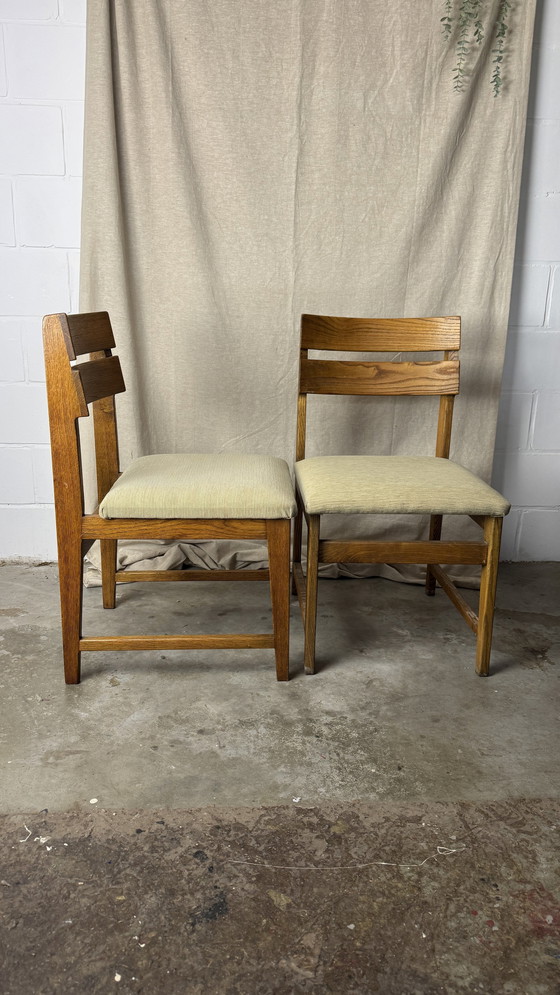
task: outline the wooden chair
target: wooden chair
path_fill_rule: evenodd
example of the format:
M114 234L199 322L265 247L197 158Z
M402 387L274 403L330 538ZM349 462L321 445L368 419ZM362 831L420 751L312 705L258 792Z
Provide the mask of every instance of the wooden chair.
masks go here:
M234 648L274 648L277 680L289 680L288 638L289 634L290 521L296 508L288 465L275 457L235 454L158 455L139 458L120 474L114 396L125 390L119 359L110 352L116 346L107 312L87 314L57 314L44 317L43 333L52 452L58 548L65 682L79 683L81 651ZM84 554L95 539L101 540L103 606L115 608L115 581L270 580L274 634L82 636L82 570ZM180 571L116 572L117 539L148 539L187 541L218 539L267 540L270 570L246 571L211 571L191 569ZM88 415L90 402L93 410L99 506L97 514L84 514L78 426L78 418ZM89 354L89 360L71 365L78 355Z
M298 508L294 539L293 585L299 599L305 632L305 671L314 673L318 574L318 563L354 562L418 563L427 565L426 593L433 596L437 581L477 636L476 672L488 676L502 522L510 507L506 499L465 468L449 460L454 395L459 392L460 317L438 317L414 319L367 319L302 315L296 458L296 493ZM388 395L440 395L435 457L379 456L330 456L305 459L307 394ZM418 542L320 539L320 515L329 514L413 514L430 516L429 539ZM438 361L411 361L371 362L309 358L308 351L423 353L443 350L443 358ZM439 564L481 564L479 616L472 610ZM468 514L482 528L482 541L442 541L442 515ZM305 579L301 567L302 515L307 523L307 575Z

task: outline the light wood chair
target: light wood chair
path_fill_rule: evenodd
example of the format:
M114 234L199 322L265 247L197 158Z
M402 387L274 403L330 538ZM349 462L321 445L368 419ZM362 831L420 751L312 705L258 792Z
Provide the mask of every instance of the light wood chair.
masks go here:
M488 676L502 521L510 506L506 499L465 468L449 460L454 397L459 391L460 317L438 317L414 319L368 319L302 315L296 458L296 494L298 506L294 538L293 588L299 599L305 633L305 671L314 674L318 575L318 564L343 562L427 564L426 593L433 596L437 581L477 636L476 673ZM435 457L377 456L331 456L305 459L307 394L388 395L440 395ZM320 539L321 515L332 514L413 514L430 516L429 539L422 541L385 541ZM444 351L440 361L409 361L371 362L309 358L309 351L420 353ZM481 564L479 615L470 608L440 564ZM482 541L442 541L442 515L469 515L482 530ZM303 516L307 524L307 576L303 576L301 558Z
M110 352L116 346L107 312L87 314L55 314L44 317L43 334L52 452L57 532L65 682L79 683L81 651L202 649L217 648L270 648L275 650L277 680L289 680L290 525L296 507L288 465L275 457L228 454L165 455L141 457L120 473L114 395L125 390L119 359ZM101 545L103 607L115 608L115 581L270 580L274 634L132 635L128 636L82 635L82 573L84 552L99 538ZM188 570L178 571L116 572L117 539L156 539L190 541L222 539L267 540L270 569L254 571ZM78 419L89 414L88 404L93 410L99 508L96 514L84 514ZM78 356L90 354L87 361L73 363Z

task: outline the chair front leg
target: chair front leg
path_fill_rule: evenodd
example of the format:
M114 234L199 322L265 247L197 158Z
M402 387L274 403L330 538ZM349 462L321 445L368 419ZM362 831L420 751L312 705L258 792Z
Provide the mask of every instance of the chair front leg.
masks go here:
M485 517L483 535L488 547L487 559L482 568L481 575L476 660L476 673L482 676L488 676L490 660L499 557L503 518Z
M315 674L315 666L316 621L317 609L319 540L320 534L320 516L316 515L306 516L308 529L307 542L306 604L304 629L305 633L304 654L304 668L306 674Z
M108 609L114 609L116 602L116 585L115 578L117 562L117 540L106 539L100 541L101 563L102 587L103 608Z
M267 521L267 533L270 586L271 596L277 681L289 681L289 624L290 602L290 543L291 521L287 519L280 519Z

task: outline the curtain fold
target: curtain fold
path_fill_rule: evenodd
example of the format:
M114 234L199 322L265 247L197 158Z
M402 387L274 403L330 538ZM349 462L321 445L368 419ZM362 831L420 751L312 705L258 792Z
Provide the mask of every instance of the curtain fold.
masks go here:
M441 1L379 0L215 0L207 5L193 0L89 0L80 308L110 311L128 390L117 401L122 465L151 452L234 451L268 453L294 461L299 321L301 312L364 316L461 314L463 325L461 393L456 408L451 457L488 480L491 469L512 272L535 1L527 0L512 12L503 94L494 99L490 84L493 57L491 32L473 54L469 89L463 94L452 92L453 49L441 34ZM309 454L346 453L434 453L436 406L429 399L310 398ZM220 563L254 566L265 554L209 544L180 544L164 556L157 544L121 551L121 561ZM403 533L403 520L360 520L362 534ZM407 518L403 537L420 537L426 522ZM484 20L494 22L500 0L487 0ZM86 441L88 493L91 505L91 441ZM386 568L354 567L350 571L402 575ZM469 522L449 528L470 536ZM471 574L457 570L455 578L469 583ZM325 535L342 524L326 521Z

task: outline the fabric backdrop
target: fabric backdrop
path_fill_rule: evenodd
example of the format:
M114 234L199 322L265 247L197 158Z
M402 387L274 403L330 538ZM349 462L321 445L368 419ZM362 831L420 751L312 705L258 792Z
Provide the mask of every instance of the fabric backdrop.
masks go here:
M535 2L513 5L501 96L493 98L491 32L469 60L470 86L463 95L453 92L454 47L441 35L442 0L342 0L89 0L80 310L109 310L128 388L117 400L122 466L146 453L225 451L266 453L294 459L300 313L386 317L461 314L463 323L461 392L456 408L451 457L488 479L492 460L511 281ZM436 408L434 399L336 398L311 398L308 453L434 453ZM150 568L183 562L254 566L265 554L251 544L135 544L122 548L120 562ZM446 534L477 535L474 524L452 522ZM427 523L407 518L404 535L418 538ZM484 0L484 21L494 23L500 0ZM379 534L380 522L360 519L363 534ZM396 536L396 520L381 526ZM352 574L380 570L353 566Z

